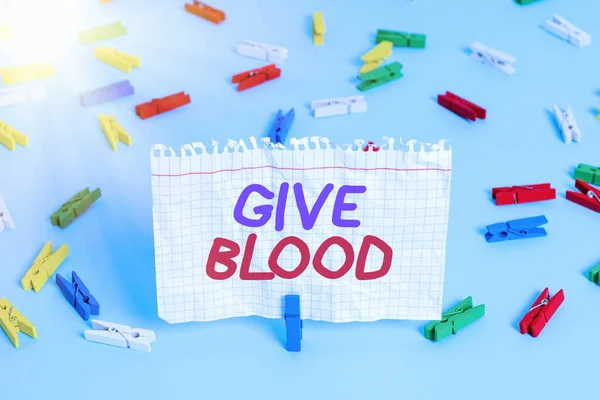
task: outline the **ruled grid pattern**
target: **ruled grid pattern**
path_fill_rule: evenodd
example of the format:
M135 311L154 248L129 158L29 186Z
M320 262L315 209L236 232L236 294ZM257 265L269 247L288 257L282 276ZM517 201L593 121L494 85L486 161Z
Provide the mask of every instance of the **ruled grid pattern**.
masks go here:
M371 321L382 319L432 320L440 318L442 300L451 172L451 150L442 146L429 151L383 149L376 153L336 148L295 150L253 148L238 152L223 152L212 154L153 155L151 159L157 290L159 316L170 323L209 321L233 317L256 315L268 318L281 318L283 314L283 297L287 294L300 294L302 318L332 322ZM307 243L311 252L311 263L301 276L293 280L277 278L269 281L242 281L239 276L242 253L234 259L239 267L234 277L221 281L214 281L206 275L206 261L214 239L220 237L235 241L243 251L250 233L258 234L250 268L252 272L270 271L267 262L272 249L284 237L297 236ZM352 244L356 257L365 235L377 236L393 248L393 262L388 274L376 280L360 281L355 278L355 265L344 277L334 280L324 278L312 268L312 257L321 243L331 236L341 236ZM252 218L254 207L266 204L277 205L279 187L284 182L289 183L284 229L279 233L274 230L274 217L262 228L248 228L234 221L233 210L241 191L250 184L261 184L276 194L274 200L267 200L256 194L250 197L243 214ZM334 183L334 189L325 203L312 230L305 232L300 220L292 187L297 182L302 183L309 211L326 183ZM331 221L335 196L341 185L366 185L367 193L346 195L346 201L358 204L357 210L343 213L344 219L358 219L362 224L357 228L338 228ZM337 270L346 261L340 247L332 246L322 260L329 270ZM301 259L295 247L288 245L279 258L279 266L292 271ZM381 252L372 246L367 261L366 272L380 269L382 258Z

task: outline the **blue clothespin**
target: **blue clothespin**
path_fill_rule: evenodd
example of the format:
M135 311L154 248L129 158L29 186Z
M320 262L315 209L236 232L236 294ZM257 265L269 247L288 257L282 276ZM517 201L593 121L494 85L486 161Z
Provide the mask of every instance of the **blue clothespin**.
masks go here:
M273 144L282 143L287 139L288 132L295 118L295 112L293 108L284 116L281 110L279 110L273 124L268 136Z
M547 236L547 233L544 228L538 226L548 223L547 218L543 215L539 216L508 221L505 223L498 223L486 226L488 231L485 235L486 242L497 242L507 240L513 240Z
M72 281L70 282L59 274L56 274L56 283L63 295L76 310L83 319L87 321L91 315L99 315L99 305L95 298L90 293L84 284L74 271L72 273Z
M299 352L301 348L302 331L303 325L300 316L300 295L285 295L285 310L284 317L286 326L287 346L287 350L291 352Z

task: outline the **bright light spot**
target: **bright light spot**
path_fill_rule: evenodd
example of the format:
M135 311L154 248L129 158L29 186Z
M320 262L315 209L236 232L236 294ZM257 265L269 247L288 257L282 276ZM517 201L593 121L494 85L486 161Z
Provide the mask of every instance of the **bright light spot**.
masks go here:
M9 59L17 59L21 62L31 62L58 61L66 52L68 47L77 42L78 21L81 17L78 11L78 0L49 0L35 1L13 0L2 17L5 22L13 27L13 39L12 44L9 48Z

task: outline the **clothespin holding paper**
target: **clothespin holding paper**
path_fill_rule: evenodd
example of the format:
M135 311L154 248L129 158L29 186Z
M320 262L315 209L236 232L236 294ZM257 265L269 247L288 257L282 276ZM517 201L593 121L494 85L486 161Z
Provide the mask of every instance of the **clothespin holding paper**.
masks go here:
M394 62L385 66L380 67L368 73L362 74L357 77L362 82L356 87L361 91L366 91L389 82L402 78L401 70L403 65L398 62Z
M295 112L293 108L285 115L279 109L268 136L272 144L284 143L287 137L290 128L295 118Z
M378 67L383 63L385 59L389 58L392 54L393 43L388 41L381 41L380 43L368 52L361 57L361 60L366 63L361 67L360 72L362 74L372 71Z
M117 142L120 141L128 146L132 145L132 141L131 137L124 129L116 120L113 116L100 114L99 118L102 130L110 144L113 151L117 151Z
M33 338L38 338L36 327L4 297L0 301L0 326L16 349L20 346L18 333L21 332Z
M28 147L28 137L23 134L17 130L5 123L0 120L0 143L10 150L15 152L17 144L24 147Z
M94 48L94 56L98 59L106 63L127 73L131 72L132 67L140 67L141 63L140 58L105 46Z
M322 12L315 12L313 15L313 45L324 45L324 35L326 31Z
M95 201L101 197L101 192L99 188L95 189L91 193L87 187L73 196L56 211L50 216L52 225L60 227L64 229L74 220L83 214Z
M15 228L14 223L5 202L0 192L0 233L2 233L6 228L10 229L14 229Z
M291 352L297 352L301 351L301 345L303 324L301 319L300 308L300 295L285 295L285 306L284 317L286 328L287 346L287 350Z
M424 336L428 339L438 342L453 334L456 334L461 329L484 316L485 312L485 305L480 305L473 307L471 295L464 300L452 308L442 315L442 319L438 321L434 321L425 326L424 331Z
M52 250L52 243L48 241L34 261L31 267L22 279L21 283L24 290L33 290L38 293L51 276L63 262L69 253L69 247L65 244L61 245L54 253Z

